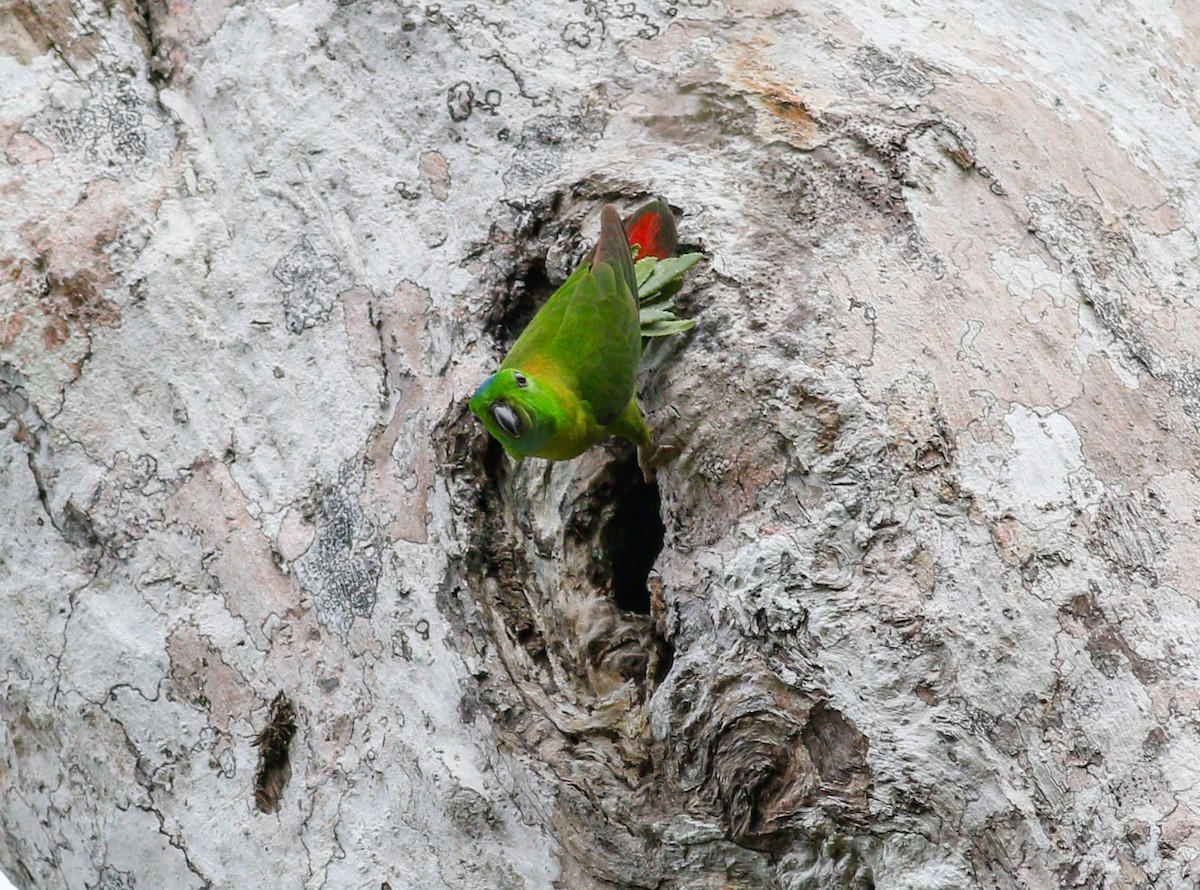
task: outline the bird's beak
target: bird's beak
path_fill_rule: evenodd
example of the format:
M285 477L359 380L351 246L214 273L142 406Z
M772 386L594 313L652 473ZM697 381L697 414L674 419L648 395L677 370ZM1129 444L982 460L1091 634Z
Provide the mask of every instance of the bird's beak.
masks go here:
M497 402L491 408L491 415L501 429L513 437L521 436L522 421L516 410L504 402Z

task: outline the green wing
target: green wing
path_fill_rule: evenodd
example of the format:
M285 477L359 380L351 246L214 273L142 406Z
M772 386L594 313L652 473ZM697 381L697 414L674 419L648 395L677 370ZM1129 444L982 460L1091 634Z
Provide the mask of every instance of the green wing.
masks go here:
M619 215L610 204L601 212L601 237L590 266L583 266L554 294L521 335L501 367L527 368L545 363L548 368L542 373L559 373L580 399L591 406L593 418L601 427L613 423L634 395L637 368L641 352L639 311L636 299L637 286L632 260Z
M564 315L572 300L574 291L582 277L590 272L586 266L581 266L547 301L525 328L502 363L501 368L527 369L528 365L537 358L547 358L553 344L561 329Z
M574 375L576 388L581 399L590 404L595 421L601 426L607 426L617 419L634 394L641 346L639 317L626 284L609 264L598 264L593 272L581 278L565 315L561 332L554 345L555 358Z

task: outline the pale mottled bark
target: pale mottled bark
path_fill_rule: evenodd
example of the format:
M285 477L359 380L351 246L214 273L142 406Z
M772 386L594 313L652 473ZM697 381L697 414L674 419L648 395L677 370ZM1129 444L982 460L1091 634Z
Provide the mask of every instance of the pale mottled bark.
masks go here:
M1196 709L1200 701L1198 454L1200 19L1190 6L938 3L604 2L257 4L10 0L0 11L0 469L5 516L0 525L0 865L23 887L1180 887L1199 879ZM641 393L653 426L683 454L648 488L620 446L557 465L508 463L465 411L465 400L539 301L586 249L602 201L634 202L655 193L679 207L682 238L708 255L680 300L697 330L650 353ZM289 768L255 790L273 699L282 691L297 711Z

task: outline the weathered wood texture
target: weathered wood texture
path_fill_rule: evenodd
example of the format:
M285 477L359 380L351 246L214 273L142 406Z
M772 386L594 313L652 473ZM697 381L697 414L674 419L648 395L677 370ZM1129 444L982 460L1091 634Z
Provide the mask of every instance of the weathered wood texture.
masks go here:
M8 0L0 9L0 796L0 863L22 887L725 888L1183 887L1200 880L1200 594L1199 269L1200 15L1193 3L769 2L701 0L277 3ZM537 305L588 247L600 203L659 194L679 208L682 239L708 255L681 299L698 328L650 354L641 392L653 426L683 454L648 488L616 445L567 464L507 463L465 411L465 401Z

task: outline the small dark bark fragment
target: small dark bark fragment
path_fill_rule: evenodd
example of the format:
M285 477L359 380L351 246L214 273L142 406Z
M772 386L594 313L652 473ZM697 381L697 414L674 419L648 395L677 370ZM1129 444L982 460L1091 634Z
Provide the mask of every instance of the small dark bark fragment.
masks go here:
M273 813L278 811L282 794L291 776L289 756L290 745L296 731L296 711L291 699L281 690L272 701L270 723L256 737L253 744L260 749L259 764L255 779L255 805L260 812Z

